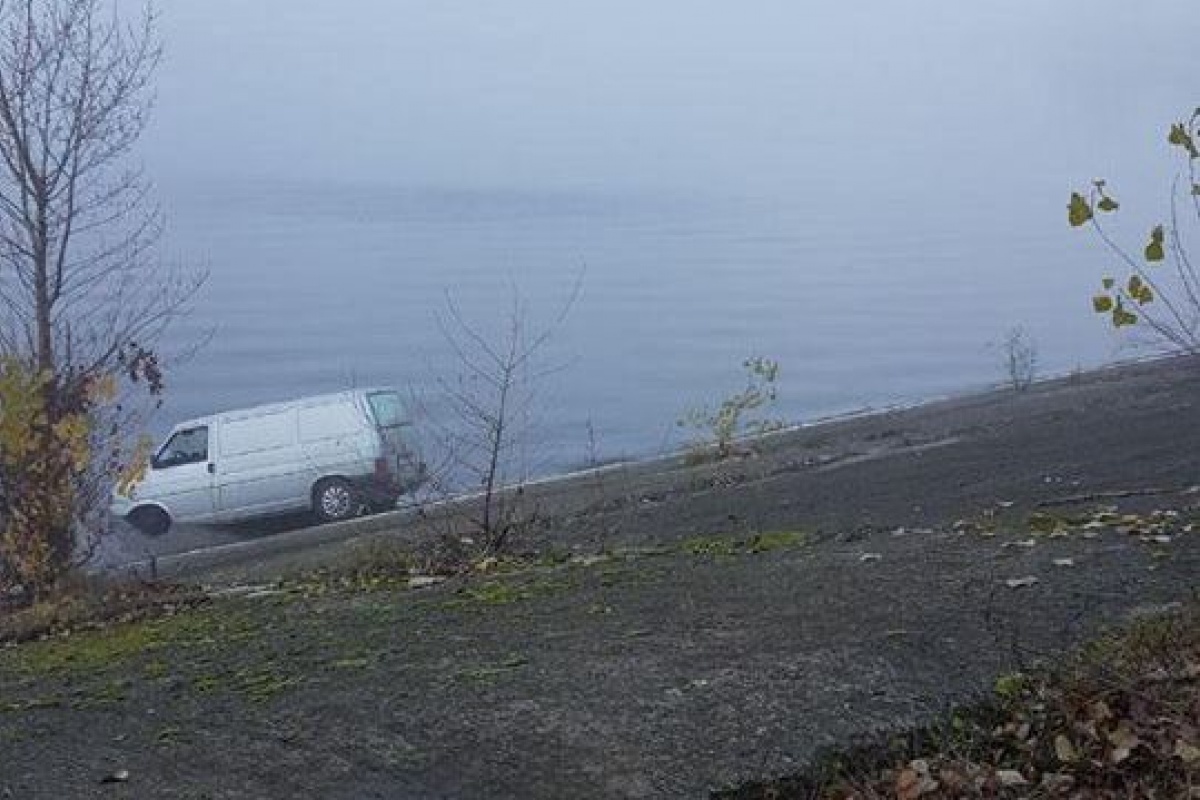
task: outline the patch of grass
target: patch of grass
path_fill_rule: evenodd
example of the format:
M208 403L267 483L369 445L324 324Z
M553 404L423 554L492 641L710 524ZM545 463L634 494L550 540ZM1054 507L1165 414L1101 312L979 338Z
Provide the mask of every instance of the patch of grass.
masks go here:
M512 655L497 664L483 665L455 672L455 678L468 683L488 685L493 683L500 678L527 665L529 661L526 657L519 655Z
M260 703L265 702L290 689L303 683L303 679L298 676L287 674L271 666L240 670L234 675L233 689L251 701Z
M83 710L104 708L119 705L125 702L130 685L129 681L122 679L113 679L88 687L77 690L70 702L71 708Z
M711 537L694 537L684 541L680 546L682 551L688 554L696 556L721 557L728 557L736 555L742 549L739 540L729 537L713 536Z
M68 674L91 675L125 663L162 645L162 635L156 625L143 622L120 625L104 631L91 631L48 641L28 644L13 652L17 669L22 673L39 676Z
M329 664L329 668L333 670L359 670L367 668L371 663L370 659L366 657L355 657L353 658L344 658L336 660Z
M114 583L94 578L72 576L61 585L53 595L29 607L8 610L0 609L0 643L20 643L67 633L103 628L113 625L162 617L206 603L209 599L202 591L188 586L152 583Z
M808 537L806 533L795 531L782 531L757 534L751 537L748 542L748 551L752 553L764 553L773 551L799 548L808 544Z
M573 582L548 578L539 578L531 581L499 580L491 580L476 585L466 584L458 590L457 597L440 603L441 608L452 610L479 610L491 607L505 606L566 591L573 587Z
M712 557L729 557L747 554L759 554L780 550L793 549L805 546L808 542L807 534L797 531L781 531L754 534L749 536L712 536L696 537L683 541L679 548L684 553L695 556Z
M1066 520L1058 516L1042 512L1035 512L1027 518L1026 523L1031 533L1046 535L1050 535L1067 530L1068 524Z
M34 697L24 701L20 701L0 703L0 713L17 713L32 710L56 708L61 708L67 704L59 694L48 694Z
M213 693L225 686L225 682L222 676L211 674L205 674L194 677L191 682L191 686L194 691L203 694Z
M161 729L155 734L154 739L157 744L166 746L176 744L183 735L183 730L175 726L168 726Z
M37 642L29 642L7 651L0 650L0 671L7 667L19 674L31 677L89 678L116 671L125 674L135 671L161 671L168 653L172 661L179 659L181 651L212 650L234 647L255 637L261 625L232 603L222 603L220 608L211 607L199 608L165 617L111 625ZM136 663L143 659L149 659L139 670Z

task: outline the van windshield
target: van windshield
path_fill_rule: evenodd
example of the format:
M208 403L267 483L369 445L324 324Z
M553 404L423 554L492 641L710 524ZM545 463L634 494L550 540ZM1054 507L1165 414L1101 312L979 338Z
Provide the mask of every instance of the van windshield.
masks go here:
M399 427L407 424L407 416L402 402L397 392L376 392L368 395L368 400L376 425L381 428Z

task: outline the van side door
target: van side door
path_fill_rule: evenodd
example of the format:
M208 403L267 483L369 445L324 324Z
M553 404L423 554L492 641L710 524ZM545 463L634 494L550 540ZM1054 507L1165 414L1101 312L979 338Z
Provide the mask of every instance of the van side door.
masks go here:
M214 512L213 476L210 470L210 428L206 425L175 430L151 461L154 491L152 499L162 502L174 519L183 521L192 520L200 521L210 518Z
M218 511L222 519L234 519L304 507L308 501L308 482L302 455L297 445L296 413L294 409L283 409L278 411L221 420L219 439L220 457L215 464Z

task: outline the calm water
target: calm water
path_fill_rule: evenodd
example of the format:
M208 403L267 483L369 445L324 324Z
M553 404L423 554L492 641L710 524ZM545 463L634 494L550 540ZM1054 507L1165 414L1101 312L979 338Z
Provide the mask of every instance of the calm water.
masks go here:
M534 324L551 322L583 272L579 299L545 351L543 364L564 367L543 381L536 407L538 471L561 469L587 460L589 423L601 457L651 454L679 443L675 421L688 408L718 399L741 384L741 359L758 353L782 363L778 416L798 421L851 409L983 387L1002 379L996 342L1011 325L1022 324L1036 338L1044 372L1095 364L1113 355L1113 342L1085 307L1094 278L1095 251L1063 227L1059 196L1034 205L998 228L991 209L958 213L954 225L944 224L931 205L884 208L873 221L855 224L852 207L747 199L581 194L430 192L363 186L261 184L194 190L172 207L173 243L183 252L203 254L211 274L193 317L177 332L182 342L211 326L212 341L175 372L159 428L181 417L356 385L392 384L410 389L437 407L436 378L462 371L435 322L448 290L471 322L497 336L515 284L527 300Z
M679 443L679 415L739 388L742 359L763 354L782 363L778 415L793 420L984 387L1003 379L994 342L1020 324L1037 340L1043 373L1092 366L1118 356L1117 342L1089 310L1089 297L1112 261L1094 241L1065 225L1066 196L1095 176L1109 177L1123 204L1119 234L1135 244L1166 209L1165 190L1174 167L1163 138L1167 124L1196 105L1195 0L963 3L693 2L576 4L531 0L500 4L382 0L174 0L162 7L166 55L145 154L171 222L170 253L209 266L210 281L177 342L213 328L210 345L171 374L170 400L155 426L216 410L363 384L397 384L437 403L435 376L458 370L434 320L449 290L473 324L497 331L514 283L527 298L534 322L552 319L584 269L582 294L543 362L566 366L547 381L535 412L542 472L585 462L591 423L600 457L649 455Z

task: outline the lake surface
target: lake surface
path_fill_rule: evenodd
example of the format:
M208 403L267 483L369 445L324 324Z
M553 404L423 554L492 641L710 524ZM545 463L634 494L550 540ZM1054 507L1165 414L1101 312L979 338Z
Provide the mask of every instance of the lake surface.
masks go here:
M530 328L552 324L580 280L579 295L539 360L555 370L541 381L531 414L534 471L543 472L579 465L591 458L590 425L598 458L648 455L678 446L685 433L674 424L688 408L713 404L741 386L743 359L766 355L781 363L776 416L790 421L985 387L1004 379L997 342L1012 325L1023 325L1037 342L1042 373L1095 365L1114 355L1114 341L1087 307L1095 277L1095 250L1064 226L1061 204L1048 201L999 227L987 208L927 227L936 205L895 206L859 223L851 206L735 198L425 191L366 186L258 184L199 188L171 206L173 245L186 254L203 253L210 276L192 314L172 339L184 343L211 329L212 340L171 374L168 401L156 425L213 411L354 386L392 384L413 392L434 410L440 404L438 383L464 371L436 322L450 293L465 319L499 342L515 289L527 303Z
M168 402L154 426L213 411L358 385L393 384L412 391L437 416L438 376L451 381L460 367L435 322L449 291L466 319L497 338L516 286L528 304L531 328L554 319L582 274L579 297L540 362L555 367L527 417L534 427L530 464L536 473L568 468L596 457L644 456L678 446L684 434L674 423L690 408L715 404L742 385L741 361L763 355L781 363L777 416L792 421L987 387L1004 379L995 343L1018 324L1036 340L1042 374L1096 365L1123 354L1115 337L1090 310L1090 297L1114 261L1086 232L1067 229L1068 193L1103 175L1123 203L1116 234L1134 247L1165 214L1172 161L1165 128L1195 106L1195 0L980 3L695 2L575 4L527 0L493 6L459 2L174 0L161 9L166 48L154 124L143 145L169 221L168 254L210 270L210 280L169 350L212 330L209 345L171 371Z

